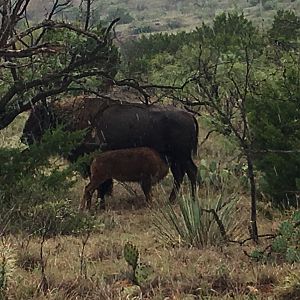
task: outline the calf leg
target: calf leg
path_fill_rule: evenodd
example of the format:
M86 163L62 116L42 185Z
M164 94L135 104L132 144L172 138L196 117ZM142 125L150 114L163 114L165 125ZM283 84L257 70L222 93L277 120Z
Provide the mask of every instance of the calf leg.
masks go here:
M141 187L144 193L146 198L146 202L149 204L150 204L152 200L151 189L151 180L150 178L146 178L141 181Z
M113 180L111 179L109 179L105 181L97 188L97 196L100 206L100 210L104 210L105 208L105 195L110 195L112 194L113 184Z
M90 183L85 187L84 192L79 208L81 211L85 209L86 207L89 211L91 207L91 202L92 196L94 192L97 188L98 187L98 183L95 182L91 179Z
M173 188L169 197L169 201L172 203L174 203L177 195L179 191L180 187L180 186L182 183L185 172L183 166L179 162L175 162L171 164L170 168L174 178L174 183Z
M191 187L192 197L195 201L196 186L197 182L197 175L198 171L197 167L194 163L192 159L193 158L189 158L186 163L186 171L189 179L191 183Z

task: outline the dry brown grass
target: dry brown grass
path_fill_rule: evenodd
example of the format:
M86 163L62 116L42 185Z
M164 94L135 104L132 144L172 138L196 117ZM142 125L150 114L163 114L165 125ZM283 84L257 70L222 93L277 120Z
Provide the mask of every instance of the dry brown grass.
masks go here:
M143 299L186 299L231 299L250 299L249 294L255 295L256 299L275 299L277 289L288 275L299 266L294 266L282 264L264 264L252 261L241 250L251 251L255 246L250 242L243 247L233 244L219 248L213 247L202 249L179 247L172 248L161 241L153 224L153 214L156 208L124 206L120 209L115 207L114 199L109 200L109 211L105 212L106 225L102 232L91 234L84 253L87 269L85 274L80 275L80 252L82 248L82 236L73 236L69 237L59 236L46 241L44 249L46 264L46 274L49 286L47 296L36 292L37 287L40 281L40 238L33 238L21 245L20 240L26 237L11 237L17 256L17 268L16 275L10 284L9 295L10 299L127 299L124 290L128 285L128 268L122 254L125 241L132 241L140 250L141 257L144 262L148 262L153 266L158 277L156 285L143 291ZM272 231L275 221L260 219L260 229ZM120 187L116 187L116 195L123 195L123 200L129 198ZM157 191L156 198L162 197ZM245 213L249 210L245 204ZM247 214L243 214L242 218L247 218Z
M102 231L92 232L88 240L84 254L86 269L81 275L80 256L84 236L59 236L46 240L44 248L45 272L48 283L48 289L46 294L36 291L41 279L40 238L23 235L8 237L16 255L16 269L9 283L7 295L9 299L139 299L277 299L278 294L283 299L299 299L299 285L291 275L298 272L300 266L281 263L264 263L252 261L243 251L251 252L255 247L250 241L242 247L236 244L200 249L184 247L173 247L162 241L154 225L154 216L157 212L157 208L170 192L172 180L169 175L163 182L154 189L154 203L152 208L147 207L141 189L136 185L131 185L129 190L119 184L115 185L113 197L108 199L107 212L96 212L103 222ZM153 287L135 291L128 297L128 286L132 285L128 279L128 267L123 257L123 247L126 241L131 241L139 248L142 261L152 264L158 277ZM225 164L237 155L230 145L225 145L223 139L213 135L200 149L197 163L202 157L208 160L219 159ZM283 216L272 210L265 204L261 204L259 212L259 230L261 234L274 232ZM239 203L239 217L241 221L241 230L246 236L250 210L250 198L244 190ZM73 203L77 206L85 183L80 180L73 190ZM265 209L271 210L274 219L265 218ZM188 185L184 184L183 193L188 193ZM201 131L200 141L205 137L206 131ZM204 201L205 191L201 190L199 192ZM144 297L139 298L140 291ZM261 246L266 243L262 239Z

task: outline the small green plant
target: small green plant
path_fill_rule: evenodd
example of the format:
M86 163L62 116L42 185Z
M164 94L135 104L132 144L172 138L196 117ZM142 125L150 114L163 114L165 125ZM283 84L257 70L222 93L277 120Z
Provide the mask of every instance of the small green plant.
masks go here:
M139 252L136 246L129 242L127 242L124 247L124 257L127 263L131 266L132 266L133 270L135 270L139 259Z
M278 254L284 258L288 263L300 262L300 251L299 247L300 243L300 210L295 212L290 220L285 221L281 223L278 229L278 235L274 240L272 244L272 251Z
M133 275L133 282L142 287L152 282L155 276L154 270L151 265L144 263L140 262L140 255L138 250L136 246L129 242L127 242L124 247L124 257L127 263L132 267Z
M275 257L279 258L289 263L300 263L300 247L299 249L300 241L300 211L296 211L290 219L281 223L278 228L277 233L274 238L271 244L263 250L255 249L250 255L253 259L262 261L263 260L272 259Z
M175 244L181 243L199 248L211 245L218 245L225 242L228 238L236 235L239 227L239 221L235 217L238 212L237 206L238 200L236 196L227 197L226 201L224 195L220 195L209 198L203 201L198 199L194 200L190 198L178 198L179 206L178 210L168 203L160 211L155 217L155 224L163 240Z

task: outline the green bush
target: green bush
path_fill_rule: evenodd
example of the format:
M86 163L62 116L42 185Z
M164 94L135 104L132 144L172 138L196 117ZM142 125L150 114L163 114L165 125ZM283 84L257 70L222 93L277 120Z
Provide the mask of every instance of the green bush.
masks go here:
M300 235L300 210L294 212L293 216L288 220L281 223L278 228L277 233L274 239L270 245L264 251L257 249L251 253L251 257L256 260L261 260L266 261L276 259L280 259L289 263L300 263L300 251L299 247ZM268 253L265 251L269 249Z
M70 165L68 166L54 159L56 154L65 155L81 141L83 132L68 133L59 128L52 132L47 132L44 136L41 143L37 144L33 144L30 148L24 151L20 149L4 148L0 148L0 179L1 183L0 188L0 220L8 224L7 230L19 231L23 228L34 232L42 225L38 222L34 225L33 216L45 210L45 218L48 214L46 209L49 209L49 217L52 217L56 209L61 210L66 203L62 204L61 199L68 198L70 187L72 187L76 180L74 171L75 167ZM65 232L66 228L60 228L58 231Z
M23 231L25 231L30 234L40 235L44 235L47 237L58 235L65 235L78 234L85 231L93 229L97 224L96 219L91 216L87 215L83 215L78 213L78 209L72 205L71 201L65 200L60 201L48 202L34 206L27 211L25 216L23 214L22 227Z
M274 72L262 86L258 96L249 99L248 106L249 113L248 116L254 138L253 149L258 152L254 156L256 168L261 171L263 175L261 185L262 192L269 194L272 198L275 205L280 206L288 206L292 205L297 206L298 201L297 196L297 191L299 191L299 179L300 157L298 151L300 144L299 126L298 121L300 118L300 92L298 86L300 65L295 64L292 55L285 55L282 59L283 69L278 72Z
M236 198L226 199L220 195L210 199L200 200L193 200L190 198L179 198L179 208L177 211L171 204L167 204L164 208L160 209L160 213L156 217L155 224L159 232L162 239L167 242L174 244L182 243L186 245L202 248L206 246L223 244L229 236L234 236L239 226L236 216L238 212L237 205L238 200Z

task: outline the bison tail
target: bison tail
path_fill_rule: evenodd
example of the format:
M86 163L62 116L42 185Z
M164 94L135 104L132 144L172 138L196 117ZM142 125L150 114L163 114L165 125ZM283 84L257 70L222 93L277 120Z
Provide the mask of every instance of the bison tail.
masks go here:
M192 155L197 155L198 147L198 140L199 130L199 126L197 121L195 117L193 117L194 121L195 129L195 134L193 144L192 151Z

